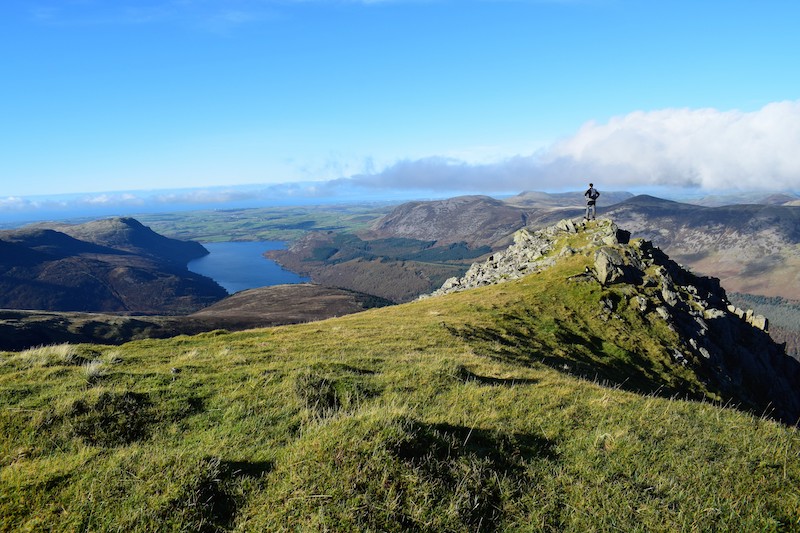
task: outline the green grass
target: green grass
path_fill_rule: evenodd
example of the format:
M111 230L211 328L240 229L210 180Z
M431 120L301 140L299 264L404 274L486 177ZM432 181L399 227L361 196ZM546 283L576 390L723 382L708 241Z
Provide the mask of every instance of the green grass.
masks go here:
M325 531L492 531L800 531L800 434L797 430L717 403L720 397L685 367L673 365L667 353L677 339L662 323L627 307L623 287L605 290L592 283L565 283L567 276L582 272L589 258L578 254L558 267L514 282L308 324L234 333L218 331L192 337L139 341L116 347L79 345L0 355L0 529L30 531ZM599 305L600 298L616 299L618 319L609 320Z

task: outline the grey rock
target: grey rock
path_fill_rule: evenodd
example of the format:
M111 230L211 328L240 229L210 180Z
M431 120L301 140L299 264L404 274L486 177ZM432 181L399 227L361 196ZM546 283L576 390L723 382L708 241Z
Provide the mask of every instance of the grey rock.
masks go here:
M707 308L704 312L704 318L707 320L718 319L726 316L725 312L719 309Z
M675 349L672 354L673 359L678 363L684 365L688 364L688 362L684 354L678 350L676 349Z
M624 265L624 260L618 251L614 248L604 246L595 252L595 269L598 281L604 286L612 283L623 278L624 274L622 268Z
M556 227L561 230L570 233L577 233L577 229L574 223L571 219L563 219L557 223Z
M750 323L751 325L763 331L768 331L768 319L762 315L756 315L752 317Z
M672 307L676 306L679 300L679 295L673 290L666 285L664 285L661 290L661 294L663 301Z

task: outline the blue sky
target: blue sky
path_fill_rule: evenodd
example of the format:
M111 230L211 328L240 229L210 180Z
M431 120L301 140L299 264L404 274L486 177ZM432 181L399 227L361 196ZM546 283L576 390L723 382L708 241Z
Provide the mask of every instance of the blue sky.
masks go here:
M655 186L715 190L738 187L800 190L800 1L502 0L4 0L0 12L0 210L30 205L26 196L118 192L92 199L122 201L124 191L199 188L218 191L238 185L302 183L317 189L342 185L385 190L496 192L579 189L590 179L608 190Z

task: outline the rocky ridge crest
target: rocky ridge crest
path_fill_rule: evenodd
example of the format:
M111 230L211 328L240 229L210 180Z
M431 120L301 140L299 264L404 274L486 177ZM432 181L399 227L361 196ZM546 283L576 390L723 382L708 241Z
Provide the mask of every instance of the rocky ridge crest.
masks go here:
M497 252L481 263L475 263L462 277L448 279L441 288L424 298L510 281L553 267L563 258L579 254L590 257L590 265L583 272L567 277L565 283L597 283L603 288L597 310L605 321L619 319L617 309L627 306L665 322L681 341L669 349L674 364L691 368L717 389L746 405L770 410L779 419L795 424L800 416L800 365L785 353L784 346L774 342L767 333L768 321L765 317L733 306L717 278L695 275L673 261L650 241L630 238L630 234L608 219L586 223L567 219L537 231L522 229L514 234L514 243L505 250Z

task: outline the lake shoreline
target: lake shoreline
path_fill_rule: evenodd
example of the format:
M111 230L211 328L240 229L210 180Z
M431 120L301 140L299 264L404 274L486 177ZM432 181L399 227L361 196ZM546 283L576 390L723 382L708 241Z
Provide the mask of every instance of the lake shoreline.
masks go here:
M267 286L311 282L310 278L305 277L286 269L264 255L267 251L283 249L287 246L285 241L234 241L224 242L201 243L210 253L187 263L187 270L213 279L231 295L244 290Z

